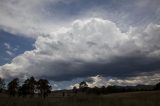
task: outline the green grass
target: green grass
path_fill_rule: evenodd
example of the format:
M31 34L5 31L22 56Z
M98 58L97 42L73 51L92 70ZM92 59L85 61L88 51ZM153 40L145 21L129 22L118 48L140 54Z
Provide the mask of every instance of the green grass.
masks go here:
M45 99L44 99L40 97L32 97L34 98L26 97L27 98L19 97L10 97L6 95L0 95L0 106L160 106L160 91L149 91L147 92L139 92L125 93L121 93L105 95L98 96L94 95L82 95L63 97L59 95L51 95Z

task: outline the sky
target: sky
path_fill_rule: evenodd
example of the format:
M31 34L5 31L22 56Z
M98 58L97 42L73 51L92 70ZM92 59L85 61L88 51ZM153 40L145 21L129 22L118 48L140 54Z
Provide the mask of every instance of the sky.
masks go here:
M37 79L42 78L48 79L52 85L54 89L69 89L74 86L78 86L79 82L85 80L90 87L99 86L97 87L112 85L131 86L139 84L156 84L160 79L160 5L160 0L0 0L0 77L1 77L7 80L17 77L23 80L32 76L33 76Z

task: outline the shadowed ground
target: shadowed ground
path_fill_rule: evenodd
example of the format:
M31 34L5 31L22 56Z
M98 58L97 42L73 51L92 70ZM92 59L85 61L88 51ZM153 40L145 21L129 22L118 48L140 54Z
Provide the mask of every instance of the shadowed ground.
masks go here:
M6 95L1 94L0 97L0 106L160 106L160 91L148 91L144 92L140 92L124 93L120 93L104 95L96 96L98 95L87 95L79 94L75 96L74 95L70 96L63 97L59 94L50 95L50 96L44 99L40 97L32 97L34 98L28 97L25 98L21 97L10 97Z

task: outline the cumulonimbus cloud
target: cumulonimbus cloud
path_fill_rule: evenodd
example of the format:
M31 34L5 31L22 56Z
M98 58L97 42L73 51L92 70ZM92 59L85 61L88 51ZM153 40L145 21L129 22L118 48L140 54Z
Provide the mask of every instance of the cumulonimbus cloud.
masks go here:
M11 63L0 66L0 77L6 78L13 77L24 77L28 76L43 77L53 80L59 81L70 80L79 77L86 77L90 76L99 75L114 77L125 77L136 76L141 75L147 73L160 73L160 43L159 45L160 37L160 25L150 24L145 28L141 29L135 28L131 28L128 32L124 33L117 27L115 23L110 21L99 18L90 18L85 20L77 20L72 23L69 28L62 28L57 31L50 34L46 36L39 36L36 40L35 45L35 49L31 51L26 51L25 53L18 56L13 59Z

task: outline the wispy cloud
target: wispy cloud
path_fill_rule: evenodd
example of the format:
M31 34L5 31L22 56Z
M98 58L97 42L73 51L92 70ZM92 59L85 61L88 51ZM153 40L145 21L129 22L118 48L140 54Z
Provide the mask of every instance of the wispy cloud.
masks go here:
M9 43L4 43L5 48L9 50L11 49L11 47Z
M9 56L13 56L14 54L14 53L8 50L6 52Z

